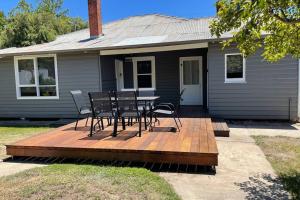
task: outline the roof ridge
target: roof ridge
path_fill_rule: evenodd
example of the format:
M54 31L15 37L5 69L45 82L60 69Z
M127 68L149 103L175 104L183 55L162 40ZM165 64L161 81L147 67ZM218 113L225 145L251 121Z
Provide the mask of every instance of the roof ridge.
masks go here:
M187 21L188 20L187 18L183 18L174 16L165 15L157 13L153 13L155 14L144 14L131 16L125 17L121 19L116 20L103 24L106 25L107 25L121 21L124 21L129 19L138 17L153 16L157 16L167 18L172 18L174 19Z
M129 19L132 18L138 17L151 16L157 16L167 18L171 18L175 19L180 20L183 22L186 22L192 20L210 19L216 18L213 16L204 17L194 18L184 18L175 16L167 15L156 13L153 14L148 14L140 15L130 16L120 19L116 20L111 22L105 23L102 25L104 26L115 23L120 21L124 21ZM57 39L65 36L71 35L82 32L89 30L89 28L86 28L84 29L72 32L65 34L59 35L58 34ZM178 22L169 22L165 24L169 24L174 23L180 23Z

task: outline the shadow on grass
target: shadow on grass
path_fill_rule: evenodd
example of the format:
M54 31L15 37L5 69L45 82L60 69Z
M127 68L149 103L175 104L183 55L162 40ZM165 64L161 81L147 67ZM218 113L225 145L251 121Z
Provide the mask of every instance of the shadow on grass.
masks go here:
M241 190L245 192L246 194L246 199L262 199L266 200L281 199L289 199L289 195L284 188L284 187L280 179L274 177L269 174L262 174L257 176L249 177L249 180L241 183L235 183L235 185L239 186Z
M292 195L293 199L300 199L300 173L295 171L287 174L280 174L280 178L284 186L288 192Z

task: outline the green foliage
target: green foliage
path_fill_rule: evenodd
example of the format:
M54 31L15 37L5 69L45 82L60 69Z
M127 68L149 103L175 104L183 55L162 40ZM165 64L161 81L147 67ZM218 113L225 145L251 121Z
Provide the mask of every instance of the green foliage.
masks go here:
M57 35L65 34L71 32L82 29L87 27L87 23L80 18L72 18L68 16L68 10L63 10L62 8L63 0L40 0L38 5L35 9L28 3L24 0L20 0L16 8L13 9L5 19L3 16L5 22L2 31L0 28L0 48L15 47L20 47L27 46L49 42L55 40ZM1 23L1 13L0 15L0 25Z
M218 9L218 18L212 21L210 28L212 34L218 37L227 32L233 33L233 38L223 43L225 47L233 43L236 43L241 52L247 56L255 53L260 48L264 48L263 56L267 60L273 62L283 58L288 55L291 55L296 58L300 58L300 4L299 0L223 0L219 0L216 5Z
M6 23L6 19L4 14L1 10L0 13L0 49L3 43L4 37L3 33L4 27Z
M4 29L4 26L6 22L5 16L3 12L1 10L0 12L0 31Z

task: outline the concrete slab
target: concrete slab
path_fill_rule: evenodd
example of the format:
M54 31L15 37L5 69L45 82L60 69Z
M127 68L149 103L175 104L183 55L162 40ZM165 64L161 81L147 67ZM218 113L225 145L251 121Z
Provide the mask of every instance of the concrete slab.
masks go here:
M288 193L284 189L273 170L270 164L266 159L263 153L250 136L249 134L249 130L244 128L231 128L231 138L217 138L217 143L219 151L219 164L216 175L192 174L164 173L160 173L160 176L165 178L175 189L178 194L184 199L191 200L206 199L213 200L226 199L230 200L239 199L289 199Z
M43 167L47 165L42 164L27 163L15 162L4 162L0 161L0 177L5 176L12 175L26 170L38 167Z

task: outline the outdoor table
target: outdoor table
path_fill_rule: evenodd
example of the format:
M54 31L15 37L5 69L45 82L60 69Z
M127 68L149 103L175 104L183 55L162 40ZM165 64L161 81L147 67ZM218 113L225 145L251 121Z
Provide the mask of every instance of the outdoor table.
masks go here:
M137 101L140 102L144 102L146 106L149 103L154 102L159 99L160 99L160 96L145 96L141 97L137 97ZM117 130L118 124L117 126L118 120L118 116L119 115L115 114L114 121L114 127L112 136L115 137L117 136ZM112 97L112 101L115 101L115 99L116 98Z

